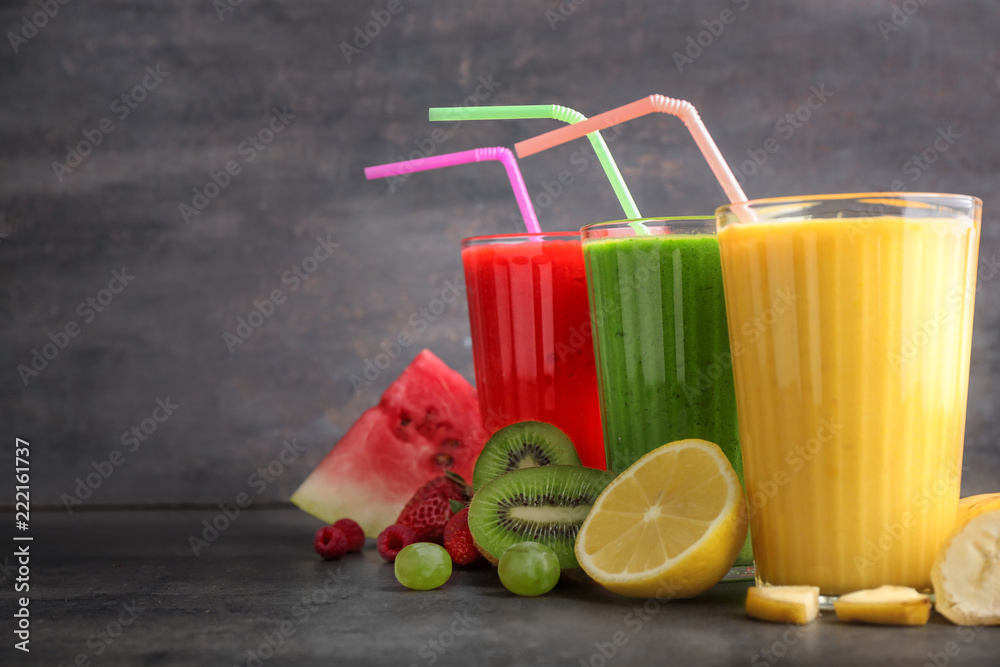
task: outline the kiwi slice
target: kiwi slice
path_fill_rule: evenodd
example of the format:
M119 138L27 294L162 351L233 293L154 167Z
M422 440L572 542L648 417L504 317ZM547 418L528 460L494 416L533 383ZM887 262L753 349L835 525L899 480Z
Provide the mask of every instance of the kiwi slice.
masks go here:
M500 476L486 484L474 495L469 507L468 522L475 545L491 563L496 564L506 549L514 543L529 541L541 542L554 550L564 571L579 568L574 552L575 540L580 527L600 493L614 478L613 473L580 466L566 465L553 465L515 470Z
M572 442L565 433L552 424L536 421L524 421L509 425L497 431L488 441L477 459L473 475L473 487L476 491L485 484L501 475L514 470L532 467L555 465L580 465L581 461Z

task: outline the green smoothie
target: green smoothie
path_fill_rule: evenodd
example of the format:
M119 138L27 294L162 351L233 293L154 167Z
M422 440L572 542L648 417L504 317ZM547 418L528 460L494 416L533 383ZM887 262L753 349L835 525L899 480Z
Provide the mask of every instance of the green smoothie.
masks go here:
M718 244L712 220L688 219L686 224L663 221L646 222L647 235L639 235L627 225L608 223L584 228L584 254L586 262L608 469L618 474L645 454L663 444L688 438L698 438L718 444L743 481L732 365ZM737 562L752 562L745 552Z

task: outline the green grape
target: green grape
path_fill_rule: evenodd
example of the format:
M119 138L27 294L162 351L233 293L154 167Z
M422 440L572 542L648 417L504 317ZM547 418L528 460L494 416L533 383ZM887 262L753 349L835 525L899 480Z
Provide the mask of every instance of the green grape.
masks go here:
M428 590L436 588L444 584L450 577L452 573L452 563L450 555L443 547L432 543L422 542L408 545L397 553L394 566L396 579L405 587L416 590Z
M522 596L535 596L544 594L551 590L559 580L560 568L558 558L551 548L536 542L520 542L512 545L506 549L499 560L498 568L500 580L509 591Z

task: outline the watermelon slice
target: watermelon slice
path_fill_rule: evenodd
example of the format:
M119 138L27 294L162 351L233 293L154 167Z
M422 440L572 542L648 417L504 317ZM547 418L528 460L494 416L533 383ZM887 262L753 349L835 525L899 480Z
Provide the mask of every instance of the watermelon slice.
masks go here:
M481 423L478 401L473 386L428 350L423 350L382 395L379 404L363 413L291 497L291 501L303 510L330 524L345 516L358 522L368 536L374 537L395 521L402 508L416 490L426 482L450 470L471 481L475 462L487 439Z

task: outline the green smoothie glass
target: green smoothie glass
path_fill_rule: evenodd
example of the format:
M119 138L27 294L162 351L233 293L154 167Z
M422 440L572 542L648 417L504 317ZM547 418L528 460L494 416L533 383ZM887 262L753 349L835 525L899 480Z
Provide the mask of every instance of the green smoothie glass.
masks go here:
M714 215L597 223L581 228L588 284L608 470L618 474L648 452L666 443L694 437L718 444L743 481L733 374L719 251ZM753 578L754 572L749 537L726 580Z

